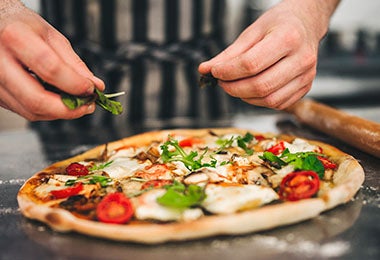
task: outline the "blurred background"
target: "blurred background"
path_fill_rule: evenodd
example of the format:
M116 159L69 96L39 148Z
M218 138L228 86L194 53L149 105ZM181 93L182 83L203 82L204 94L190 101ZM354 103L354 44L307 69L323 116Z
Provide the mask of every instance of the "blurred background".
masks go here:
M248 114L274 113L266 109L254 107L227 96L218 89L199 90L197 86L198 76L196 70L198 63L219 52L238 35L241 31L264 11L278 1L250 0L139 0L62 0L50 1L23 0L25 4L38 12L70 39L74 47L95 73L105 80L108 92L126 91L126 97L120 100L126 109L125 113L118 117L110 117L101 111L97 111L95 115L71 122L81 127L95 125L101 122L116 126L122 130L131 125L136 129L184 126L194 126L195 120L200 125L221 126L230 124L237 117ZM343 108L355 113L356 109L361 108L360 115L376 120L380 120L380 21L378 15L380 8L380 1L367 1L343 0L332 18L329 32L321 44L319 57L318 74L311 91L308 96L336 107ZM31 126L24 119L10 112L0 108L0 131L11 129L21 129ZM64 121L32 123L32 125L41 128L53 125L63 128L67 127ZM185 12L190 8L193 12Z

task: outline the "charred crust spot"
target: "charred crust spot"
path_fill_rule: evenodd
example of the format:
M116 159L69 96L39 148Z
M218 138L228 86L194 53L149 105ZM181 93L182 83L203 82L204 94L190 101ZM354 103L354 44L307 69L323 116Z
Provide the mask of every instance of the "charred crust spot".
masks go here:
M46 214L46 221L50 224L54 226L56 226L62 223L60 215L54 212L53 212Z

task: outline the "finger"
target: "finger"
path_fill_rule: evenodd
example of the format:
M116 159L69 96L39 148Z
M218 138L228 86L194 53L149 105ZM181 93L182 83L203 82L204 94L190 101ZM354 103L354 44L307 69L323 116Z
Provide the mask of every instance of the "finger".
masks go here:
M245 52L263 38L263 34L259 28L255 28L255 23L254 23L243 31L235 41L229 46L219 54L213 58L200 64L198 70L202 74L207 74L211 72L212 67L221 62L226 62Z
M89 69L81 58L77 54L73 49L70 43L67 38L53 28L48 31L48 36L46 40L48 43L58 56L77 72L87 78L94 82L96 86L99 90L104 91L105 86L103 81L94 75Z
M65 92L76 95L81 95L92 94L94 89L94 83L89 79L76 72L57 55L52 48L51 48L36 34L23 24L18 23L8 27L3 32L2 37L2 41L17 59L47 82L59 88ZM23 40L28 38L28 41Z
M289 107L294 104L299 100L303 98L310 90L312 86L311 82L310 84L304 87L299 90L283 103L275 109L279 110L283 110Z
M72 119L77 118L94 111L94 105L92 104L88 106L86 105L75 110L70 110L63 104L59 95L55 93L45 90L37 81L37 80L24 70L22 68L15 60L9 59L8 58L6 67L2 66L5 70L3 84L7 86L8 95L4 95L7 102L8 107L12 107L12 110L22 115L27 119L32 121L41 120L66 119Z
M28 111L19 103L17 99L16 99L7 92L6 92L4 87L2 86L0 86L0 93L1 97L0 106L4 108L18 114L23 117L29 120L33 118L33 114Z
M259 74L283 58L290 53L292 47L282 41L278 40L282 38L277 35L271 34L266 37L244 53L228 61L215 64L211 71L213 76L224 81L229 81L243 78ZM298 47L299 46L293 46L293 48Z
M241 79L242 80L230 81L219 81L219 85L230 95L235 97L246 98L265 97L284 86L302 74L311 72L312 69L316 67L316 62L300 62L298 54L282 59L277 63L263 72L255 76ZM311 80L308 77L307 80Z
M312 82L314 78L316 70L312 69L306 73L299 76L281 88L265 97L251 98L243 98L242 100L250 104L259 106L272 108L277 109L281 109L285 108L283 104L288 104L294 102L300 98L310 90Z

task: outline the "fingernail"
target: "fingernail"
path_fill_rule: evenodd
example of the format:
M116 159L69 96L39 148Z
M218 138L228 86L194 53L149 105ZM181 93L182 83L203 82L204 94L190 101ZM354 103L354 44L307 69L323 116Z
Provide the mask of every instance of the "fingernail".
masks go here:
M92 86L90 87L86 90L86 94L89 95L95 94L94 93L95 86L94 85L90 85Z
M105 87L105 84L103 80L95 76L93 76L93 81L97 87L99 89L103 91Z
M92 103L93 104L89 104L87 107L87 114L92 114L93 113L95 109L95 105Z

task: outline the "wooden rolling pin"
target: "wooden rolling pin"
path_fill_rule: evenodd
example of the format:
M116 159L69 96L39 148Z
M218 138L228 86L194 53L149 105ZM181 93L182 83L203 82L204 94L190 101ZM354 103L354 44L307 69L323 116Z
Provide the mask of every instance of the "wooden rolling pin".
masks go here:
M307 99L299 101L295 104L287 109L286 111L296 116L299 121L329 135L341 140L357 148L379 158L380 158L380 124L375 122L351 115L323 104Z

